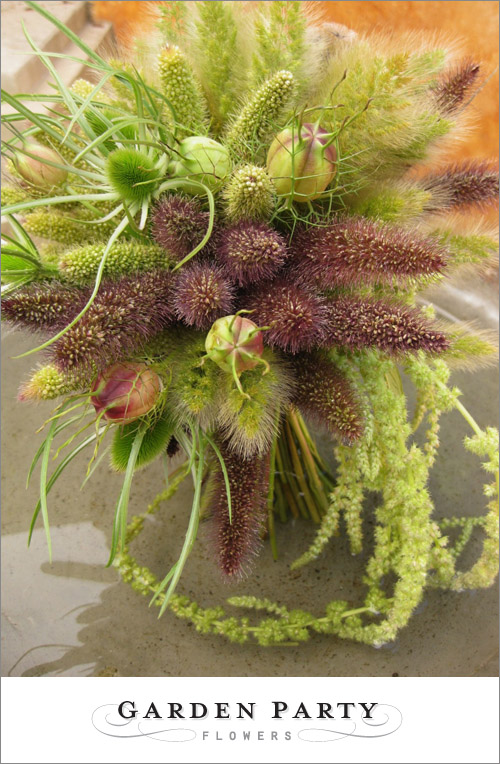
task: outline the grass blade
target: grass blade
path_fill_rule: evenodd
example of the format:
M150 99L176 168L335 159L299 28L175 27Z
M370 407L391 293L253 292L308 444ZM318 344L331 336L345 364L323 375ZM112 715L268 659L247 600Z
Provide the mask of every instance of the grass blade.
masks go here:
M119 541L121 542L122 550L125 545L126 526L128 505L131 485L135 466L143 438L146 431L142 426L138 431L132 447L120 495L116 506L111 545L111 549L107 567L111 565L115 557Z

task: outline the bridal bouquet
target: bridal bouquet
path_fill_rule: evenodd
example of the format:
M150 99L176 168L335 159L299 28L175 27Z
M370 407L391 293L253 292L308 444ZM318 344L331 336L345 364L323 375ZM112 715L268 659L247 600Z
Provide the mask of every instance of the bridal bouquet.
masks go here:
M108 452L112 469L124 474L110 526L110 565L160 608L192 621L198 630L242 642L253 636L261 645L297 642L317 631L376 645L395 639L430 586L458 590L492 585L498 569L498 435L492 427L482 431L462 403L460 390L449 385L450 367L474 367L495 359L495 340L472 326L438 321L419 293L463 267L480 269L494 257L497 241L477 215L499 195L495 167L479 160L450 166L443 158L452 141L463 136L466 109L482 81L476 62L456 59L446 47L409 36L360 36L340 25L322 22L298 2L271 2L170 2L160 6L155 34L114 59L103 59L36 2L26 4L58 27L82 50L92 74L66 87L53 63L58 55L44 52L25 34L34 53L49 71L53 90L45 95L4 95L9 138L2 144L11 178L2 191L3 214L11 226L2 251L3 319L38 336L44 360L20 386L20 401L58 400L29 472L40 471L40 495L30 527L43 520L50 550L48 496L65 467L85 449L89 476ZM318 525L314 541L292 565L293 569L314 561L342 528L353 555L362 551L367 496L375 496L373 551L364 571L362 602L332 601L323 613L311 613L254 596L231 597L227 603L248 613L201 607L176 591L202 519L214 551L214 573L230 581L249 575L264 542L279 561L275 525L301 517ZM480 457L494 481L486 485L487 514L436 521L427 480L439 447L439 416L456 408L472 428L464 447ZM162 581L132 556L131 545L147 520L191 473L195 493L177 559L169 561ZM145 513L128 517L129 494L134 474L157 458L165 462L165 485ZM460 570L458 557L475 532L483 536L482 552L470 570ZM321 459L313 436L320 428L332 435L332 465ZM417 404L410 413L402 383L415 387ZM51 474L53 452L60 460Z

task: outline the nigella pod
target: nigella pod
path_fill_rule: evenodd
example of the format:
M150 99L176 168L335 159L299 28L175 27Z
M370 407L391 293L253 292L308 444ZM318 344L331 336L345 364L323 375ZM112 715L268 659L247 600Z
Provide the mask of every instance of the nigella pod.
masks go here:
M23 145L23 151L16 151L13 159L13 163L17 171L25 181L36 187L47 191L54 187L60 186L66 181L68 173L63 167L56 167L52 165L57 164L61 165L65 162L56 151L46 146L41 145L35 142L28 142Z
M153 409L158 401L162 388L162 384L158 375L144 363L122 362L112 365L98 375L91 388L91 401L98 415L111 422L122 424L129 423L145 415Z
M286 128L277 135L270 146L267 157L267 170L274 183L278 195L291 197L293 201L305 203L318 198L330 184L336 174L337 166L337 157L331 134L317 124L306 123L300 126L295 124Z

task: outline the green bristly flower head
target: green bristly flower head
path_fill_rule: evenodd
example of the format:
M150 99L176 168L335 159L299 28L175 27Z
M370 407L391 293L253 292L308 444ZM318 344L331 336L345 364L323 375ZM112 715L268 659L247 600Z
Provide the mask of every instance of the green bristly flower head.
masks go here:
M179 47L174 45L166 48L158 53L158 68L163 93L173 106L175 112L178 132L182 136L191 133L206 132L207 119L206 114L206 108L200 86L196 80L187 60Z
M108 156L106 170L109 183L122 199L128 202L136 202L141 203L151 196L157 185L161 175L153 160L146 153L130 148L122 148L114 151Z
M275 204L275 190L272 182L265 169L252 165L246 165L236 170L227 182L223 192L223 196L225 203L225 213L228 220L235 223L245 220L263 221L269 218Z
M152 244L147 245L134 242L120 242L113 245L109 251L104 268L103 275L112 277L154 270L158 268L168 268L170 262L168 256L163 249ZM91 281L95 278L105 250L105 244L91 244L86 246L73 249L63 254L59 262L59 271L67 280L76 283L85 283Z
M62 372L52 364L48 364L37 369L28 381L22 385L19 391L18 397L20 401L29 401L50 400L55 399L65 394L74 389L74 382L72 383L71 377Z

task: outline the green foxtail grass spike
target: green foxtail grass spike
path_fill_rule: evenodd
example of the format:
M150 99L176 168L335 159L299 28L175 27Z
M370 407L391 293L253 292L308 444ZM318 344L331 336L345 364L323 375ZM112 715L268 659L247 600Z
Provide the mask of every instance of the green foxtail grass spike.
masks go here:
M250 98L230 128L224 142L237 158L254 162L258 155L264 152L258 150L266 145L266 139L270 138L285 109L289 105L294 89L294 77L290 72L283 70L272 75Z
M186 58L180 49L176 46L170 46L160 51L158 55L158 68L162 92L172 105L176 115L177 131L180 138L190 134L206 134L207 128L206 108L203 95Z
M245 165L235 171L226 183L223 192L225 214L228 221L234 223L244 220L252 220L259 221L268 219L275 204L275 192L272 182L265 169L252 165Z
M134 241L128 242L118 242L111 247L106 262L103 274L107 278L153 270L157 268L168 268L170 264L168 256L164 250L152 244L140 244ZM61 257L59 263L59 271L68 281L79 284L93 281L95 277L102 258L105 247L105 244L90 244L85 246L76 248L64 253Z

